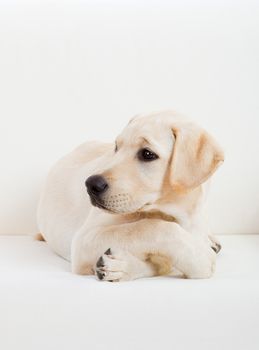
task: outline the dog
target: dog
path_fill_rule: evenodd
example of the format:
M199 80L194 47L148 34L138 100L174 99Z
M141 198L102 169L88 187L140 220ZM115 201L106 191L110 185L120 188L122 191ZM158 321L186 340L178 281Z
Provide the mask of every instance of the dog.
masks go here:
M184 278L210 278L215 270L216 255L220 249L220 244L210 231L205 212L205 204L209 183L209 179L224 160L223 151L211 135L190 120L172 111L138 115L131 120L114 143L86 142L57 162L49 173L40 198L37 215L39 229L44 239L55 252L71 262L72 272L81 275L96 275L100 281L125 281L139 278L163 275L176 276Z

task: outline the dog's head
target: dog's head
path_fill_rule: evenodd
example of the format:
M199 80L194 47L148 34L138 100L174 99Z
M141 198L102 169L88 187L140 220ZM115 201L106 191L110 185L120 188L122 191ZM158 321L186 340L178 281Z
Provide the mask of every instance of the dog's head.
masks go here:
M108 162L102 169L98 169L98 173L88 178L86 182L87 189L93 205L114 213L132 213L144 209L160 200L166 190L176 194L188 192L201 184L211 176L224 159L223 152L215 141L206 131L172 112L165 112L139 116L132 119L115 141L113 153Z

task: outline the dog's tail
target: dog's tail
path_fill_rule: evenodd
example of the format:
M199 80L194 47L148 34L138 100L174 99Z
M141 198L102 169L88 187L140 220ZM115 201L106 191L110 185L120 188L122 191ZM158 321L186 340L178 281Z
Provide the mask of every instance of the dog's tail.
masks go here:
M34 239L38 241L45 241L45 240L42 234L40 233L38 233L34 235Z

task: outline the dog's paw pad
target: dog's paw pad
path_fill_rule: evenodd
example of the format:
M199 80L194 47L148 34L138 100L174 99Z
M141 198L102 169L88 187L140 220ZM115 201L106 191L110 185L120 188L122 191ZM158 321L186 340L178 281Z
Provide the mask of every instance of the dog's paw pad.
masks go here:
M112 255L111 248L107 249L104 253L106 255Z
M98 260L96 264L96 267L99 268L105 267L104 266L104 260L102 256L98 259Z
M213 245L211 247L215 252L216 253L218 254L220 251L222 247L221 246L219 243L213 242Z
M99 280L103 280L104 276L105 278L105 273L104 273L100 271L96 270L96 273Z

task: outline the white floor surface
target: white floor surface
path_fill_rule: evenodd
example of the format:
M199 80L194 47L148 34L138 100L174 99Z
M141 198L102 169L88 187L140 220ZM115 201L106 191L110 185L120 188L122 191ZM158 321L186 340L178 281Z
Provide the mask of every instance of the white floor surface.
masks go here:
M0 236L0 350L7 350L50 350L55 349L88 350L129 350L149 350L158 349L187 350L191 349L208 350L259 350L259 235L238 235L234 236L219 236L223 248L218 257L217 269L214 277L208 280L189 280L161 277L118 283L100 282L94 277L71 275L69 263L54 254L44 242L38 242L27 236Z

